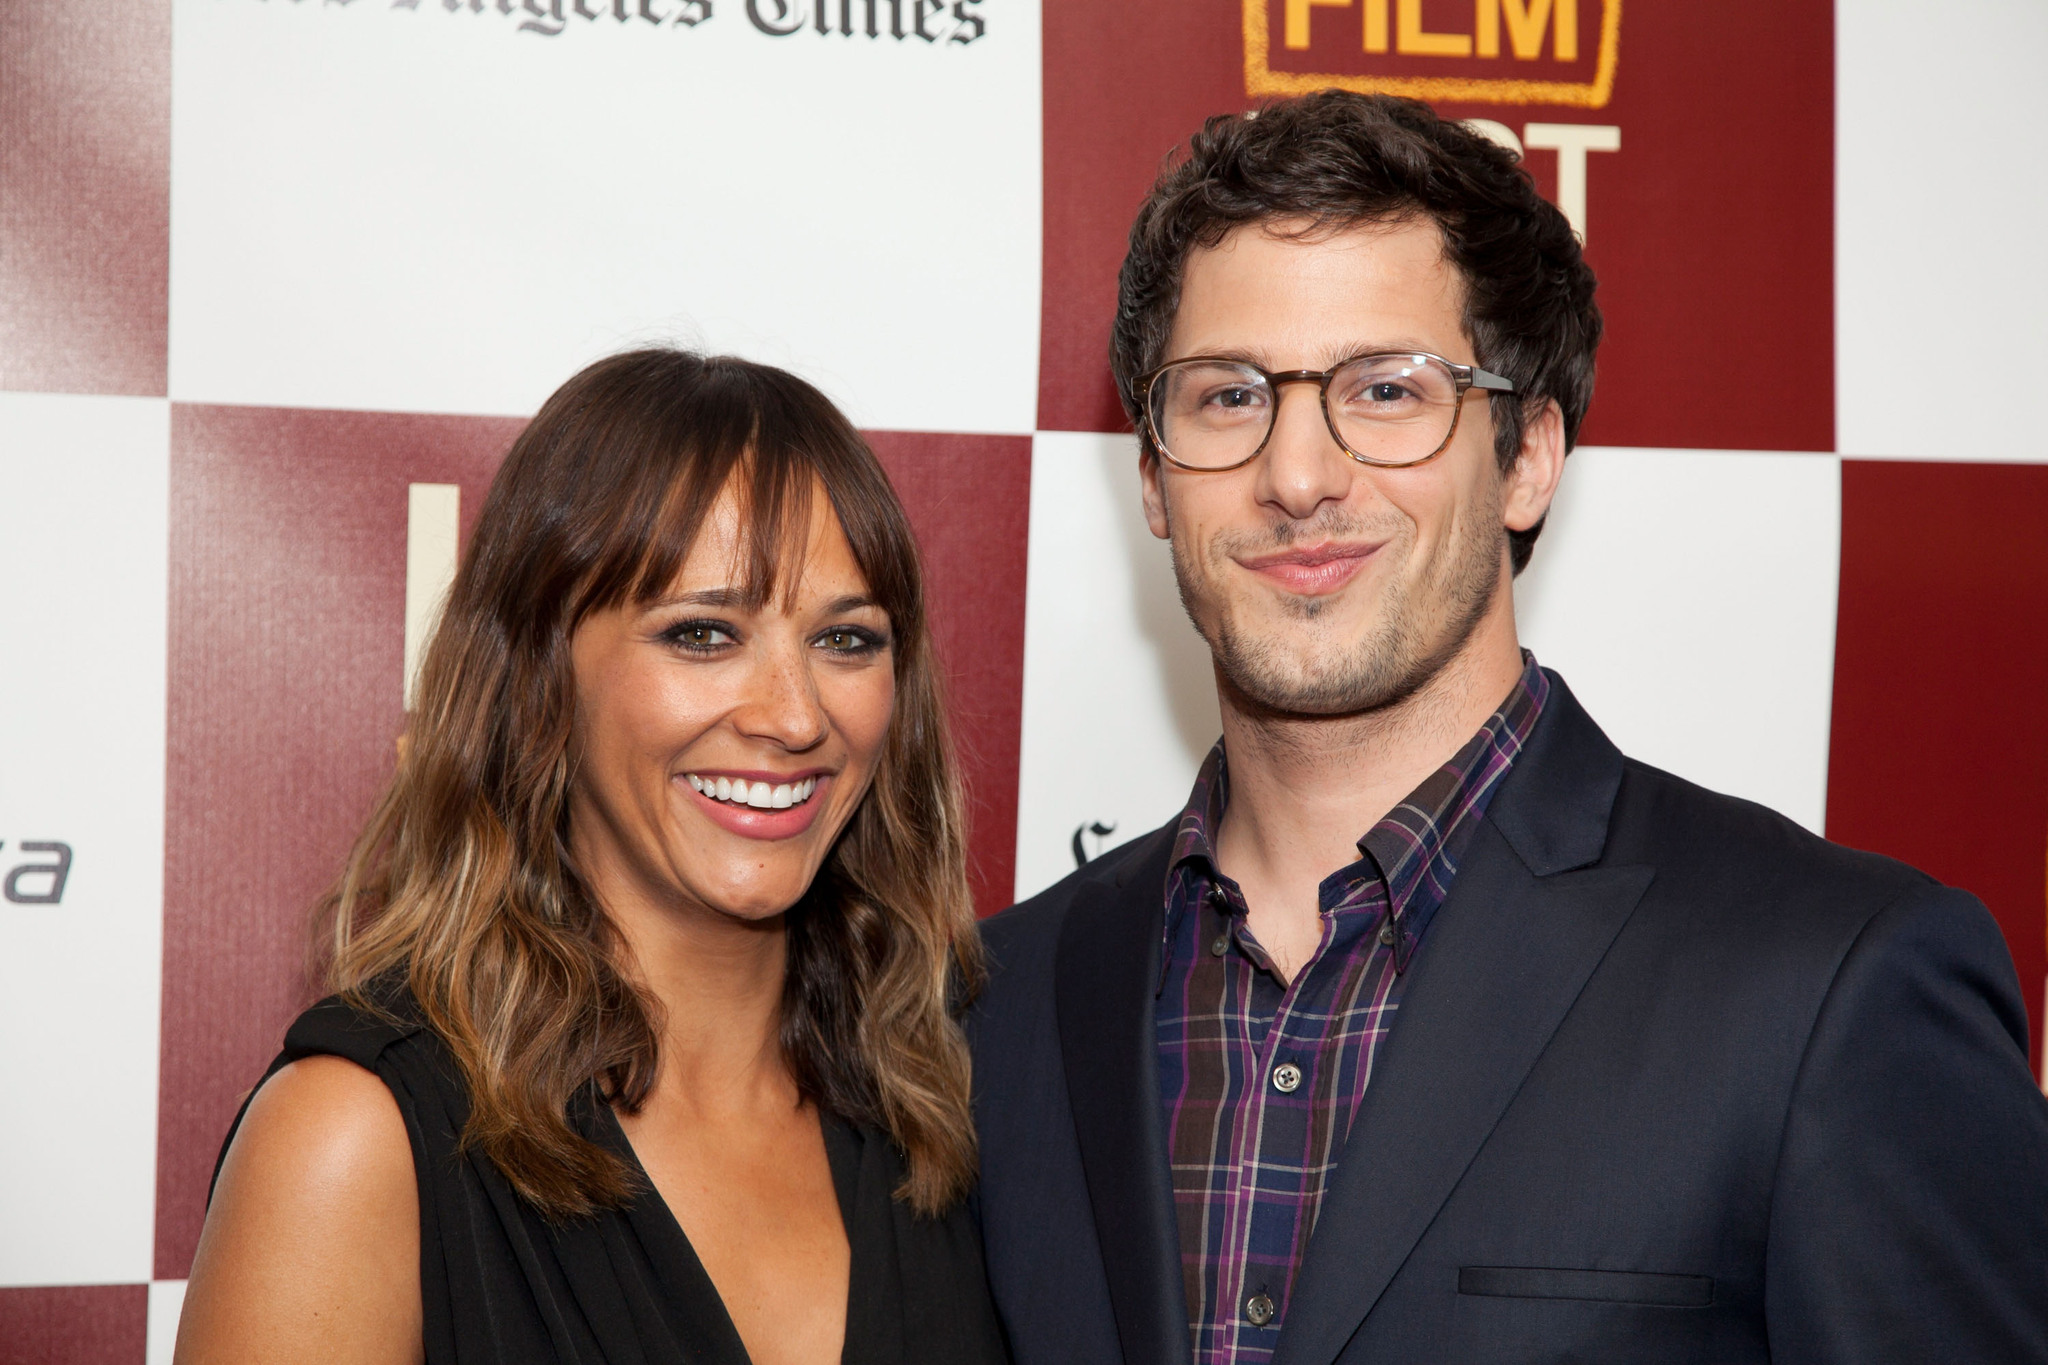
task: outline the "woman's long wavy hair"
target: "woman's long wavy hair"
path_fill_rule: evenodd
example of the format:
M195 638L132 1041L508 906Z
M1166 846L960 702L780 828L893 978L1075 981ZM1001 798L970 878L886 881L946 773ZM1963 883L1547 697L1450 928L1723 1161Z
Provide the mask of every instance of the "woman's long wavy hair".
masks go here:
M575 761L571 634L591 611L652 600L671 584L722 490L735 488L746 528L743 589L758 606L800 562L815 494L827 496L872 595L891 620L896 703L875 779L803 899L789 911L780 1042L803 1095L827 1111L886 1130L905 1153L908 1176L898 1195L923 1214L938 1213L965 1193L977 1160L968 1099L969 1060L954 1011L979 982L980 960L965 869L963 812L928 634L918 554L906 516L873 452L823 394L788 373L739 359L644 349L594 363L554 394L512 447L487 497L426 656L397 771L328 898L328 984L360 1005L378 1009L378 982L402 979L461 1069L472 1104L463 1142L485 1153L521 1194L552 1217L574 1217L631 1199L638 1177L628 1163L579 1134L570 1115L579 1102L639 1107L657 1077L658 1010L621 961L622 943L574 863L568 826Z

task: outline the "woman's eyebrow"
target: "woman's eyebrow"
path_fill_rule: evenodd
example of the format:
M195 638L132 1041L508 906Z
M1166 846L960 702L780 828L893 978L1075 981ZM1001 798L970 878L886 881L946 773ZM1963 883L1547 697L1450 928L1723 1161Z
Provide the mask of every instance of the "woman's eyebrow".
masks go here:
M744 590L735 586L721 586L665 596L653 604L656 610L684 605L720 609L747 609L755 605ZM879 607L879 603L868 595L850 594L836 598L824 605L826 615Z
M748 606L748 594L738 587L724 586L665 596L653 604L657 608L686 605L728 609Z

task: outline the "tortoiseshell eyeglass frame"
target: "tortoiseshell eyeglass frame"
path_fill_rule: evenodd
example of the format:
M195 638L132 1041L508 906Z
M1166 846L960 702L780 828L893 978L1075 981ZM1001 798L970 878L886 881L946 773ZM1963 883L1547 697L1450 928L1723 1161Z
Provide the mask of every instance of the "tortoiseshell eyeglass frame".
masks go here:
M1279 386L1291 383L1317 383L1320 407L1333 440L1354 460L1373 468L1402 469L1425 464L1441 455L1455 437L1467 391L1476 388L1489 393L1514 393L1513 381L1474 365L1465 365L1431 353L1401 350L1365 352L1349 357L1326 370L1269 371L1241 358L1201 355L1176 358L1138 377L1133 385L1145 415L1146 433L1153 449L1175 467L1193 472L1225 472L1244 467L1264 453L1277 423ZM1429 362L1442 366L1453 377L1457 393L1451 424L1441 443L1427 454L1409 461L1384 461L1361 454L1345 441L1328 408L1328 387L1336 374L1359 361L1397 358ZM1268 418L1265 434L1251 454L1229 465L1192 465L1174 456L1160 434L1150 399L1153 383L1170 369L1196 363L1227 364L1258 373L1277 396Z

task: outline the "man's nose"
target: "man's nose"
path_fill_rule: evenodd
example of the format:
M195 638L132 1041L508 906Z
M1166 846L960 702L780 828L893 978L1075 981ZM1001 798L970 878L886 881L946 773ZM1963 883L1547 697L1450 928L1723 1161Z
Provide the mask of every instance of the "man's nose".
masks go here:
M1325 501L1342 501L1350 490L1357 464L1332 435L1323 411L1320 392L1314 383L1292 382L1277 387L1275 423L1260 463L1256 497L1296 520L1307 520Z

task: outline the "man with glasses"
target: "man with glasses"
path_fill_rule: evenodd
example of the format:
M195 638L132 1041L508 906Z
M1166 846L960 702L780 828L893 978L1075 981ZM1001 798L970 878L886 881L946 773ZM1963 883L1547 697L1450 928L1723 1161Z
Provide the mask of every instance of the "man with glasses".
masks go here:
M1778 816L1623 758L1556 676L1518 647L1510 587L1532 550L1590 399L1600 320L1576 238L1502 149L1414 102L1330 92L1210 122L1141 207L1122 274L1111 362L1142 445L1138 472L1151 531L1169 542L1185 609L1213 651L1224 731L1181 815L986 925L992 978L972 1020L984 1172L978 1201L991 1281L1019 1365L1608 1361L2048 1361L2048 1107L2027 1068L2027 1018L2003 938L1977 901L1894 862L1828 845Z

